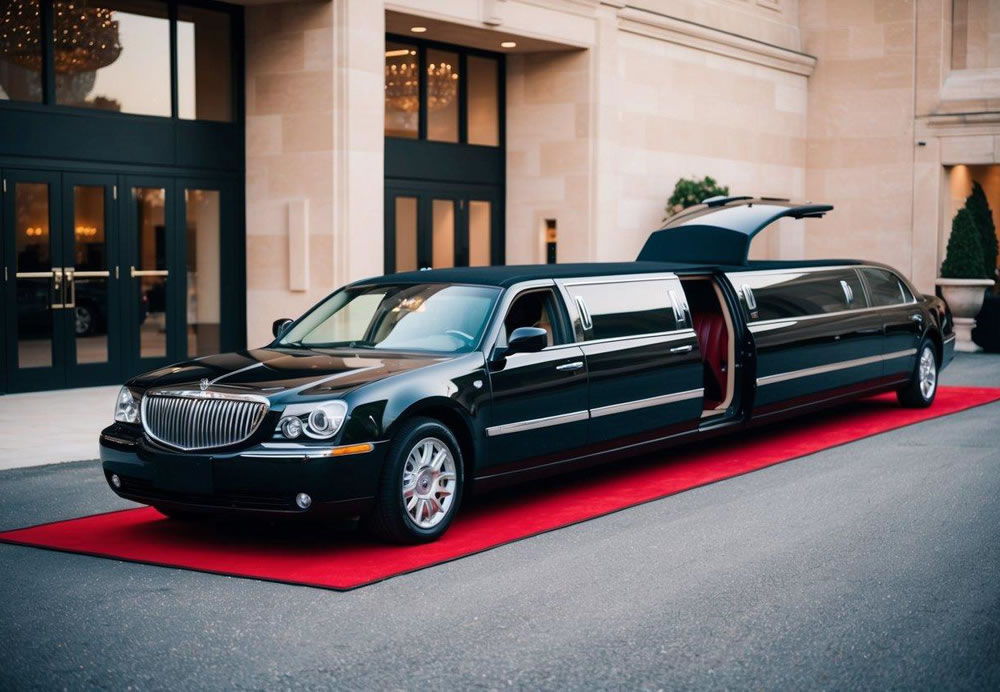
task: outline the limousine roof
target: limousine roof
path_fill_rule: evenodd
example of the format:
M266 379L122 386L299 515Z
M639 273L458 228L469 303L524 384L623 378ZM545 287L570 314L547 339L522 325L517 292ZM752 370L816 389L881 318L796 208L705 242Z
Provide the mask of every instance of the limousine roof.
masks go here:
M820 217L834 208L828 204L797 203L782 199L742 197L713 197L670 217L662 228L652 233L642 249L637 259L641 261L712 263L741 266L747 265L750 245L754 236L775 221L787 217L799 219Z
M742 265L650 262L645 261L610 263L582 263L527 265L505 265L482 267L461 267L404 272L358 281L357 285L408 283L447 283L489 285L505 287L525 281L544 279L565 279L623 275L635 275L670 272L683 275L716 271L739 272L779 269L851 265L861 264L856 260L833 259L829 260L789 261L752 261Z

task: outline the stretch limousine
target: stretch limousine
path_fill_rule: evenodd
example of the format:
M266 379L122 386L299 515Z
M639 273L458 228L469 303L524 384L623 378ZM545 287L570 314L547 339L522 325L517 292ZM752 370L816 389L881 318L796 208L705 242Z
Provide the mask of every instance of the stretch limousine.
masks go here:
M921 295L892 268L860 261L756 262L746 259L751 238L778 218L818 218L833 207L752 198L714 198L675 217L651 235L635 263L445 268L362 280L338 290L295 321L277 320L274 341L264 348L197 359L135 377L120 390L113 423L99 436L103 468L109 485L121 497L151 505L170 518L227 511L360 515L381 537L413 544L438 538L452 522L465 492L731 431L863 395L895 390L902 406L927 407L934 401L939 370L953 358L954 338L950 313L941 298Z

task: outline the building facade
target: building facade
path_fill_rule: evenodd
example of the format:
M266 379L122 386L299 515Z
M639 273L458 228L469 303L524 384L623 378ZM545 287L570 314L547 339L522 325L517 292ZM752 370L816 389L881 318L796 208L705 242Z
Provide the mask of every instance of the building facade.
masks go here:
M341 284L366 276L425 266L631 259L663 217L666 200L679 177L711 175L735 193L827 201L837 208L821 222L784 221L758 238L751 254L771 258L854 256L890 263L931 292L955 210L977 180L1000 208L1000 0L305 0L232 4L201 0L6 0L0 4L0 173L3 177L0 258L4 267L0 392L117 382L135 372L212 352L267 343L274 318L296 315Z

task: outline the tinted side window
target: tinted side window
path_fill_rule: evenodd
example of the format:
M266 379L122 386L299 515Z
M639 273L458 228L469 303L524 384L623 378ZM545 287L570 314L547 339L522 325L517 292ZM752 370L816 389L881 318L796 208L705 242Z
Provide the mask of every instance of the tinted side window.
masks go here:
M567 290L573 298L582 298L590 315L593 326L587 336L588 340L633 336L674 330L678 328L670 301L669 290L674 286L669 280L655 280L614 283L568 285Z
M836 312L866 307L863 289L857 273L852 270L831 270L833 271L796 272L773 274L737 274L730 277L739 286L745 284L752 289L757 305L756 314L751 313L751 320L764 320L799 317Z
M862 269L869 287L872 305L876 307L901 304L910 301L910 293L896 276L885 270L870 268Z

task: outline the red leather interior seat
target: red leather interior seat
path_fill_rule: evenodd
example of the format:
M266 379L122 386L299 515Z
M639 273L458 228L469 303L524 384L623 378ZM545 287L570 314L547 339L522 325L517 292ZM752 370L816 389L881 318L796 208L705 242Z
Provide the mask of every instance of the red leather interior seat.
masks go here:
M705 383L704 408L709 409L719 405L725 400L727 392L727 375L728 333L724 318L720 313L693 311L692 317L705 368Z

